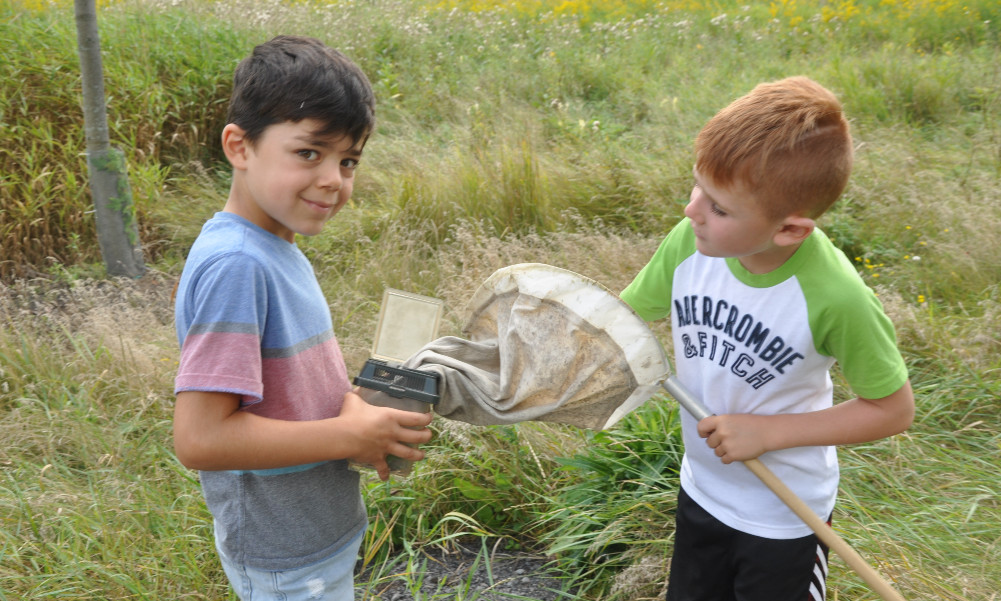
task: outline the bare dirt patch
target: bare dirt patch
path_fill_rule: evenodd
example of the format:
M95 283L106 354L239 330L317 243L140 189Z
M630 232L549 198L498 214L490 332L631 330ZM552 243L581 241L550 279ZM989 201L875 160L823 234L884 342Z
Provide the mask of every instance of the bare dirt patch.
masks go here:
M478 546L458 544L449 549L422 550L410 563L410 570L403 559L400 568L394 572L397 576L385 577L371 588L369 601L415 601L419 599L475 599L479 601L509 601L513 599L537 601L552 601L575 598L571 586L567 592L566 575L554 567L549 557L528 552L508 552L494 551L487 554ZM366 582L366 575L362 574L355 579L359 582Z

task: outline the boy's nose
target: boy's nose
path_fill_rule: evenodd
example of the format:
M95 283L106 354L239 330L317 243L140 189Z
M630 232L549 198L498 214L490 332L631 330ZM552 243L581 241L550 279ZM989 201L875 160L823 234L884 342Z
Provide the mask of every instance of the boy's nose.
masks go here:
M317 183L319 187L335 191L341 188L342 181L339 162L332 165L326 166L321 170Z
M696 222L700 222L699 213L696 206L697 202L696 194L694 192L691 197L689 202L685 207L683 211L684 215L691 220Z

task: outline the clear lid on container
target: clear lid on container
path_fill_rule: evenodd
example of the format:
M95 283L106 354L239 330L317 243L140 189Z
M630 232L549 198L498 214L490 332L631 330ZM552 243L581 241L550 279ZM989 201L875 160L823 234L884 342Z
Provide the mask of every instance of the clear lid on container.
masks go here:
M394 289L388 287L384 292L372 348L372 357L392 363L402 363L437 337L443 310L443 300Z

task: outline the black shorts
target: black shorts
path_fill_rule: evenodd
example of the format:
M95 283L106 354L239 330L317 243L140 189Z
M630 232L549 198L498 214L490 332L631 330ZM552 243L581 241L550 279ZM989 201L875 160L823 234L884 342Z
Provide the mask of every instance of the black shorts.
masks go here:
M820 601L824 600L828 550L814 534L801 538L784 540L764 538L744 533L727 526L706 512L681 489L679 492L673 557L670 570L667 601Z

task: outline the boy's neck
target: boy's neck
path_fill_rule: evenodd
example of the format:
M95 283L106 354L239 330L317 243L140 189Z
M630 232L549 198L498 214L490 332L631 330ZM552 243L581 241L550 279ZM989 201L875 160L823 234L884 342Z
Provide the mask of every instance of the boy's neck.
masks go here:
M741 257L737 259L743 267L750 273L758 275L769 273L776 270L786 263L796 252L802 244L802 241L795 244L786 246L774 246L767 251Z

